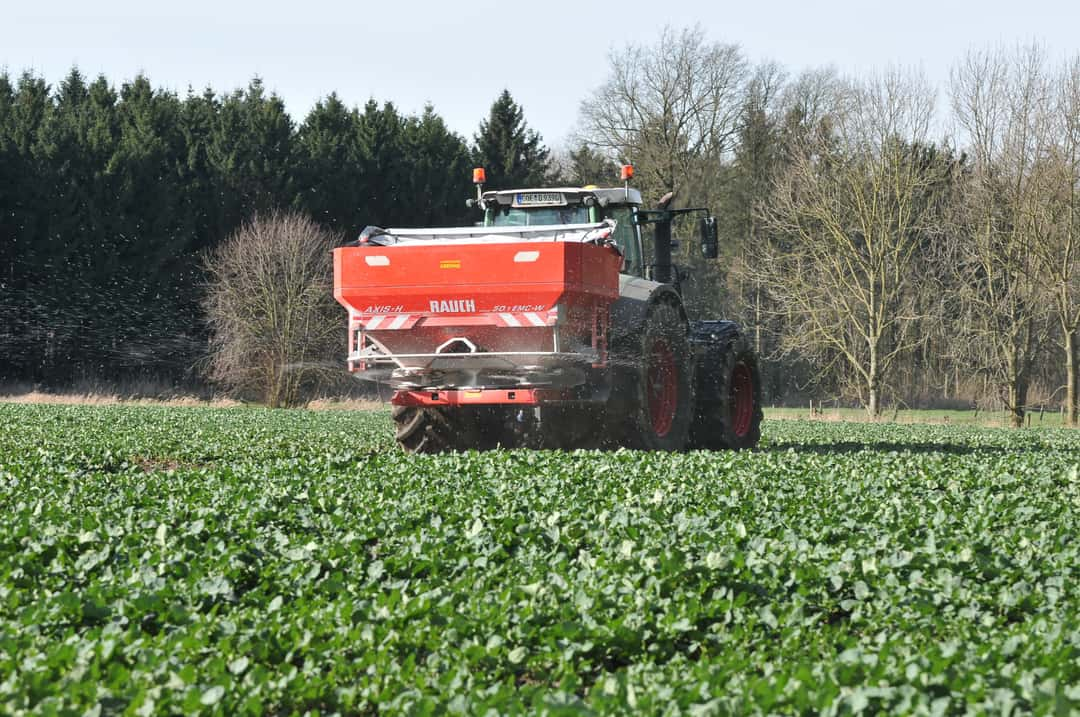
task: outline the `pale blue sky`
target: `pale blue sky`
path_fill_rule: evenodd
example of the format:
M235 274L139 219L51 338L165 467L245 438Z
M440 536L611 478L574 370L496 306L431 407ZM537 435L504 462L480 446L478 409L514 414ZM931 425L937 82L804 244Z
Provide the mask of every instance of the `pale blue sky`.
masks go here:
M1033 0L1022 2L950 0L791 2L775 0L680 2L535 0L531 2L400 0L375 3L322 0L158 3L152 0L42 1L31 3L6 0L0 14L0 67L14 75L29 67L54 84L76 63L87 76L103 73L116 84L144 71L154 84L183 92L190 85L224 91L244 85L256 74L283 97L295 121L301 121L316 100L335 90L351 106L369 99L392 100L403 111L415 113L430 101L453 129L470 138L499 91L506 86L525 109L526 120L553 146L560 147L576 123L578 103L607 76L609 50L628 42L653 42L664 23L678 28L700 22L711 39L740 44L751 60L774 59L792 71L829 64L848 75L891 64L919 66L944 90L950 65L965 49L999 42L1044 41L1053 59L1080 52L1080 2Z

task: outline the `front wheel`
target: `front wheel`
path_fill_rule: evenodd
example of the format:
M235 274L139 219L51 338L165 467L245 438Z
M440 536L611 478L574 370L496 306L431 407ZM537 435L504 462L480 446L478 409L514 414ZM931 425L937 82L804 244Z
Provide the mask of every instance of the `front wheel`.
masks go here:
M698 413L692 433L692 444L696 447L711 449L743 449L755 447L760 440L763 415L761 396L761 385L757 357L745 336L739 333L723 356L721 373L722 381L719 399L698 405Z

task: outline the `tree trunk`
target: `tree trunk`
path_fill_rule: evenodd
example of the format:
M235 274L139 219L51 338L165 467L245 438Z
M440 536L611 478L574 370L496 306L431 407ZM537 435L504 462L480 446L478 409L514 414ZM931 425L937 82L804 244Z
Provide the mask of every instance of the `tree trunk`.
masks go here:
M755 333L754 344L755 354L760 358L762 351L761 309L761 290L759 284L755 289L754 316Z
M1026 391L1026 387L1020 378L1015 378L1009 383L1008 390L1008 399L1009 421L1010 427L1017 428L1023 427L1025 415Z
M877 419L880 415L880 401L878 389L874 386L871 386L868 391L867 410L871 418Z
M1076 426L1078 414L1077 399L1077 376L1076 343L1077 333L1075 329L1065 331L1065 345L1066 375L1065 424L1069 426Z
M880 399L880 385L881 379L878 358L877 347L871 344L870 349L869 364L867 374L867 400L866 409L870 417L875 420L880 417L881 410Z
M754 350L759 366L763 391L763 399L770 400L775 400L775 395L773 391L772 369L771 365L762 359L761 294L760 284L755 282L754 301Z

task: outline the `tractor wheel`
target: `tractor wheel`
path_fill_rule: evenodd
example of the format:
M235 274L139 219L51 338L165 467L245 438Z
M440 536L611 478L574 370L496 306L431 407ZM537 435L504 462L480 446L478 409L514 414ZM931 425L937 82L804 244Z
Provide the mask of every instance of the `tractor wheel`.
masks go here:
M686 324L677 308L667 303L661 303L653 307L646 321L641 343L640 366L636 383L636 407L631 436L635 447L650 450L682 450L686 445L693 416L693 360L687 336Z
M392 409L392 416L395 423L397 443L407 452L435 454L451 450L453 437L446 414L440 408L426 408L394 405Z
M693 446L708 449L744 449L756 446L761 436L760 426L763 419L760 377L757 358L746 337L740 333L723 357L721 400L700 405L691 440Z
M510 416L505 412L493 407L426 408L403 406L393 406L392 416L396 426L396 441L408 453L440 453L448 451L488 450L500 447L514 447L514 441L510 426Z

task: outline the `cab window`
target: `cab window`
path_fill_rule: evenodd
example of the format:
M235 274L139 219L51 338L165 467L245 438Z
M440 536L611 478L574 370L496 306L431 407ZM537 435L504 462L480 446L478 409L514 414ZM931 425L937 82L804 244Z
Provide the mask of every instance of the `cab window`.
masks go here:
M507 206L501 206L493 208L487 213L485 224L489 226L527 226L577 224L590 223L589 209L580 205L570 205L561 207L544 207L518 208Z
M643 276L643 267L641 253L641 245L639 239L639 229L635 220L634 211L632 207L615 207L608 210L607 215L616 221L616 227L614 233L614 238L624 258L622 273L638 276Z

